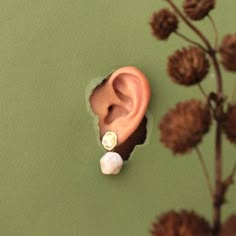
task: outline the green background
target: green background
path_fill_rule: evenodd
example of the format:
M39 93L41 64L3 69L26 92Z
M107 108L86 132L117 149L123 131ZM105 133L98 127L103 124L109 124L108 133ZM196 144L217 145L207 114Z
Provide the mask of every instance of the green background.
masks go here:
M211 221L212 214L209 194L195 153L176 158L159 141L159 132L156 127L162 115L178 101L201 96L196 87L186 89L170 82L165 72L167 56L186 43L175 36L171 37L168 43L156 41L151 35L148 22L153 11L167 5L162 0L123 0L119 1L103 0L90 1L84 0L0 0L0 235L39 236L53 235L106 236L126 236L147 235L152 221L160 214L171 209L194 209ZM94 119L88 111L85 94L88 85L94 78L107 74L114 68L126 65L137 66L148 76L152 91L152 97L149 109L153 119L149 118L149 124L153 123L147 144L136 148L129 162L118 176L103 176L100 172L98 160L104 152L97 142L97 133L94 127ZM235 0L217 1L217 8L212 14L218 26L221 37L227 32L234 32L236 24L234 20L236 5ZM201 148L212 176L214 148L213 137L214 130L212 126L211 133L207 135ZM229 172L235 158L235 147L225 141L224 149L225 163L225 173ZM229 203L224 209L223 218L236 209L236 189L234 184L228 195ZM232 94L235 75L227 73L224 77L226 94ZM209 21L205 19L204 23L197 23L213 42L214 37ZM208 91L215 89L215 82L211 73L203 83L204 88ZM181 23L180 30L195 39L191 32ZM179 4L183 1L174 1Z

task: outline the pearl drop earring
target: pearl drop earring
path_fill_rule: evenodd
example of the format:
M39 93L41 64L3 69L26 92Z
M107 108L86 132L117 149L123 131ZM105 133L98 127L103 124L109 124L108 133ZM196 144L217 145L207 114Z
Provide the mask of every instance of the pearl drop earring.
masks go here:
M112 151L115 147L117 144L117 136L115 132L111 131L107 131L104 135L102 139L102 144L105 149L109 151L103 155L100 160L101 172L106 175L110 175L112 174L114 175L119 173L123 165L123 160L119 154L115 152Z

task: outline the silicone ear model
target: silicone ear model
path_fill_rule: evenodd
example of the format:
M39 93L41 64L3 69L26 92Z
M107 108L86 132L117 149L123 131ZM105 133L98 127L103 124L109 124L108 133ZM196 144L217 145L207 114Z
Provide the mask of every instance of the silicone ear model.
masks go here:
M115 133L116 137L116 145L118 146L122 144L136 131L144 117L150 100L150 88L146 76L138 69L134 67L129 66L120 68L114 72L112 74L108 79L95 89L90 97L90 102L93 112L98 116L100 137L106 137L112 138L112 135L106 136L108 131L111 133ZM117 155L112 157L117 165L121 165L121 162ZM112 141L105 138L106 142L112 142ZM115 147L111 149L107 151L112 151ZM112 158L108 158L110 162ZM109 157L112 154L108 154Z

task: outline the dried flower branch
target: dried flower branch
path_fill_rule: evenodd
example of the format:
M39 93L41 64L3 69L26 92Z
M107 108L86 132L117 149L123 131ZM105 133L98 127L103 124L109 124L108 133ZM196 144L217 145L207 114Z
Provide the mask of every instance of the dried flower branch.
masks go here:
M200 150L197 146L195 149L199 160L203 171L203 173L205 177L208 187L209 192L213 200L214 196L214 191L210 180L210 176L209 176L208 172L204 159Z
M194 41L189 38L175 29L170 33L174 33L188 42L194 45L194 46L177 51L168 58L167 71L172 80L177 83L183 85L188 86L197 84L200 90L206 99L206 104L194 99L190 101L179 103L164 116L159 124L159 128L161 132L161 142L175 154L183 154L195 148L202 166L205 177L207 181L209 190L212 196L213 216L213 223L212 232L214 236L220 236L221 220L221 207L225 201L225 196L230 186L233 182L233 178L236 173L236 163L231 174L223 182L222 173L223 164L222 149L222 133L224 132L231 142L236 144L236 106L233 93L232 104L229 103L227 113L224 110L226 99L223 90L223 83L221 70L217 54L219 51L221 58L221 62L226 70L236 71L236 34L232 35L228 35L224 38L218 52L218 31L213 19L209 14L215 7L216 0L184 0L183 8L184 14L182 12L172 0L164 0L170 5L177 17L185 23L201 40L204 45ZM204 160L197 145L201 142L203 136L209 129L211 122L211 115L216 122L215 141L215 185L213 190ZM215 34L214 47L199 28L194 25L190 20L201 20L208 16L211 23ZM207 95L200 83L206 76L209 70L209 63L208 58L213 66L216 78L216 92L212 91ZM163 229L163 223L162 228L158 222L155 229ZM159 233L154 235L168 235ZM179 235L174 231L170 231L174 234ZM161 32L165 32L164 27Z
M222 174L222 132L221 121L217 120L216 130L215 145L215 190L213 206L214 210L213 219L213 225L214 223L213 231L214 235L218 236L220 231L221 213L221 196ZM203 33L187 19L173 2L172 0L166 0L176 13L190 28L205 44L208 49L208 55L210 56L216 75L217 95L217 99L220 100L224 97L223 92L223 85L222 76L220 68L219 63L216 57L216 53L209 41ZM218 102L217 105L217 113L219 114L223 113L223 104Z

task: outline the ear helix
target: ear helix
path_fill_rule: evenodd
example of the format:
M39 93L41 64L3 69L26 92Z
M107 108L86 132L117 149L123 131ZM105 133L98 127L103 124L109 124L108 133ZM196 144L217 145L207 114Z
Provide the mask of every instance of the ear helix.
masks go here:
M107 131L104 135L102 139L102 144L103 146L108 152L103 155L100 160L100 162L101 172L106 175L115 175L119 173L122 168L123 164L123 160L119 154L113 151L115 147L117 144L117 139L118 141L117 134L113 131Z

